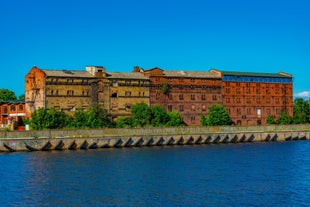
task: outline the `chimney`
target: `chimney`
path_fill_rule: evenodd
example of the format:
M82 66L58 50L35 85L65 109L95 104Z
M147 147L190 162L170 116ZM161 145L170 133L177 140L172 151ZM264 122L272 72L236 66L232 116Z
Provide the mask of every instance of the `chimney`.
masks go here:
M140 72L140 67L138 66L134 66L134 72Z

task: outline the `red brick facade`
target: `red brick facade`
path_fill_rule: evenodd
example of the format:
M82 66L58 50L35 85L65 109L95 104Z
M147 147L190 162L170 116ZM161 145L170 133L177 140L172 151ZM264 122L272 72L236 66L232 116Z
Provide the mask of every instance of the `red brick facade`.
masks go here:
M153 106L157 104L162 105L166 111L178 111L183 117L184 123L188 125L200 125L200 117L202 114L206 115L210 106L217 103L221 103L221 78L216 74L209 72L176 71L165 71L158 68L155 68L148 70L142 72L150 78L150 105Z
M268 115L274 116L275 118L279 116L282 110L292 116L293 114L293 103L292 80L292 76L288 74L282 73L273 74L255 73L227 72L223 72L216 70L210 70L213 72L220 74L222 78L222 103L229 112L229 114L236 125L266 125Z
M23 118L26 116L25 111L25 104L22 102L17 102L13 101L15 102L4 102L0 103L0 128L3 128L9 125L13 124L14 127L21 126Z

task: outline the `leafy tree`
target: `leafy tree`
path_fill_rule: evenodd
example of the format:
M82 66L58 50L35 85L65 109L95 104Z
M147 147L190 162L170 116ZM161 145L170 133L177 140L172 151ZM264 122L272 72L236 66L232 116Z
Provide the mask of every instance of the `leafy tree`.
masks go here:
M86 127L86 115L83 111L83 110L79 108L75 111L70 124L70 127L75 128L81 129Z
M0 89L0 101L8 101L17 100L16 96L14 92L7 89Z
M208 125L208 121L206 117L203 115L202 116L201 114L200 119L201 126L207 126Z
M223 105L219 104L216 104L209 107L209 115L206 122L208 126L215 126L226 125L230 125L233 123L229 116L228 112L227 111Z
M119 128L131 128L132 126L132 122L131 118L121 117L119 117L116 122L116 127Z
M25 94L21 94L23 95L18 96L18 100L21 101L25 101Z
M151 120L152 126L158 127L159 126L164 126L169 120L169 116L166 111L165 111L161 105L156 105L151 108L152 114L152 122Z
M310 115L310 108L309 101L307 101L302 98L296 98L294 101L293 109L294 109L293 121L291 121L295 124L299 124L308 123L310 120L309 121Z
M170 126L168 127L175 126L181 126L183 123L183 119L181 114L180 114L176 111L172 111L167 113L169 117L169 121L166 124L166 126Z
M277 119L276 123L280 125L284 125L291 124L292 122L292 117L289 116L285 111L281 111L280 115Z
M275 124L275 120L273 116L269 114L267 118L267 122L266 120L267 125L270 125Z
M167 94L169 89L168 83L166 82L165 81L162 85L162 92L165 94Z
M36 130L49 129L54 129L67 127L68 124L70 120L70 117L62 111L58 109L54 108L49 109L51 110L46 110L42 108L39 108L32 113L30 123L31 127Z
M55 108L51 108L50 111L49 109L45 115L46 117L45 123L45 127L49 129L54 129L63 128L67 127L70 120L70 119L69 115L65 114L64 112L59 109Z
M135 127L143 127L149 125L150 125L152 116L152 112L150 108L146 103L142 102L134 105L133 105L131 110L132 114L132 126Z
M86 127L89 128L100 128L107 127L110 125L110 121L107 115L107 111L98 105L95 106L88 109L87 110L85 114L86 116Z
M32 113L31 118L31 125L32 129L38 130L45 129L47 125L46 122L48 115L47 116L47 111L45 109L41 108L40 108L36 110Z

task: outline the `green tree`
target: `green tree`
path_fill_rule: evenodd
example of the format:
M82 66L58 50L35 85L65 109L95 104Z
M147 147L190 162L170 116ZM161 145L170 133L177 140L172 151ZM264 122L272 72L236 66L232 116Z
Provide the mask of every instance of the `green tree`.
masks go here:
M228 112L227 111L223 105L219 104L216 104L209 107L209 115L207 119L207 125L210 126L231 125L233 123L229 116Z
M200 117L200 120L201 126L207 126L208 125L208 121L206 117L202 114Z
M48 117L47 112L45 109L41 108L39 108L32 113L31 118L31 122L30 124L32 129L37 130L46 129L47 126L46 121Z
M131 110L132 114L132 126L135 127L143 127L147 126L151 124L152 114L152 112L150 108L146 103L142 102L134 105L133 105Z
M0 101L12 101L17 100L16 96L14 92L7 89L0 89Z
M24 103L25 99L25 94L21 94L23 95L18 96L18 100L21 101L23 101Z
M75 128L81 129L86 128L86 115L82 109L80 108L78 108L74 113L72 118L72 122L70 123L70 127Z
M100 128L109 127L110 125L110 121L107 115L107 111L98 105L95 106L88 109L87 110L85 114L86 118L86 127L89 128Z
M169 121L166 124L166 126L172 127L173 126L179 126L183 125L183 118L181 114L180 114L176 111L172 111L167 113L169 117Z
M166 82L165 81L162 85L162 90L163 94L167 94L169 89L168 83Z
M151 120L152 126L158 127L161 126L164 126L169 120L169 116L162 106L160 105L155 105L151 108L152 114L152 122Z
M294 101L293 107L294 111L293 120L292 122L295 124L299 124L308 123L309 121L310 114L310 110L309 101L307 101L302 98L296 98Z
M273 116L269 114L267 118L267 122L266 120L267 125L271 125L276 123L275 122L274 116Z
M49 109L45 115L46 119L45 120L45 127L48 129L55 129L64 128L68 126L70 119L69 115L65 114L64 112L59 109L52 107L54 108Z
M122 116L123 117L119 117L116 122L116 127L119 128L131 128L132 126L132 122L131 118L127 118Z
M280 115L277 119L276 123L280 125L284 125L291 124L292 122L292 117L289 116L285 111L281 111Z

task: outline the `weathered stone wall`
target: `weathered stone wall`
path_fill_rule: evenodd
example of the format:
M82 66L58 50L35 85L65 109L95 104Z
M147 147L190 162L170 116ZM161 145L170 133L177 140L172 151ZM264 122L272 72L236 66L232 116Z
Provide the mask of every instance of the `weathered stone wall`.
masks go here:
M289 126L248 127L202 127L190 128L186 127L182 128L164 128L142 129L113 129L91 130L58 130L10 132L1 132L0 147L0 152L29 151L64 150L91 149L113 147L130 147L151 146L174 145L214 144L223 143L263 142L277 141L310 140L310 125L291 125Z

